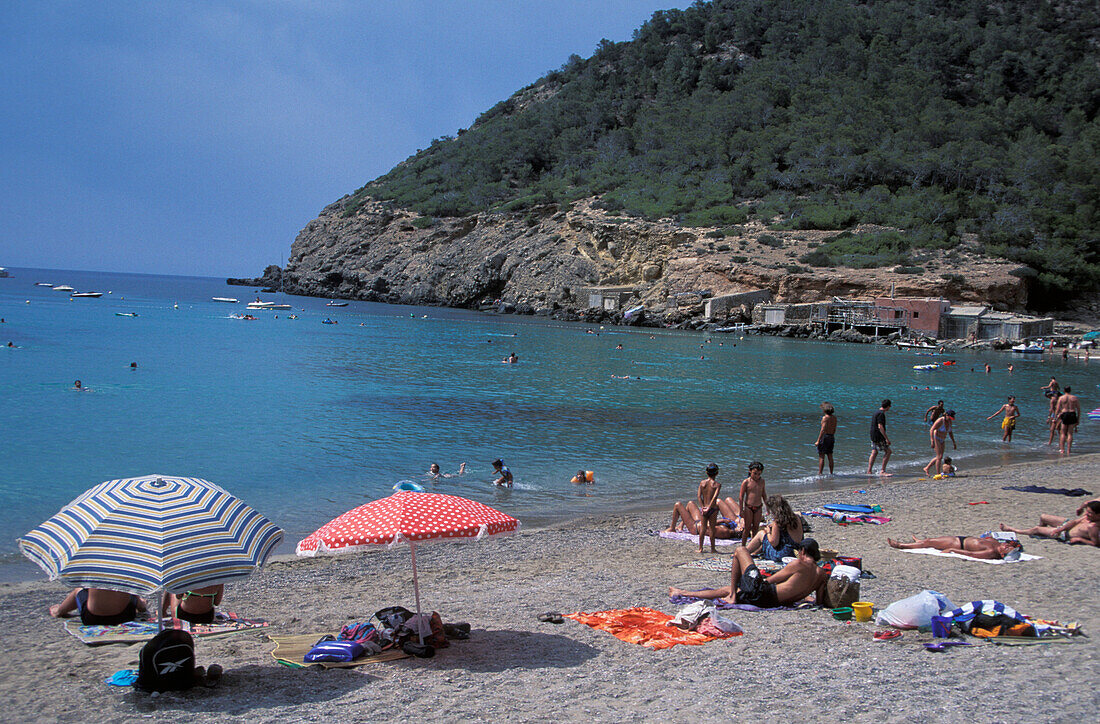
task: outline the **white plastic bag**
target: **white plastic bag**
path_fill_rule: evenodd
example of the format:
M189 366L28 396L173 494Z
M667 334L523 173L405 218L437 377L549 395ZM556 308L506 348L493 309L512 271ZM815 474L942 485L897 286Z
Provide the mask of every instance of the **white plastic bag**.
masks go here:
M854 582L859 581L862 573L860 569L853 566L841 565L835 565L830 575L831 578L846 578L850 581Z
M715 627L724 632L735 634L741 634L744 632L739 625L731 619L723 616L716 610L710 614L710 618Z
M931 626L931 618L940 614L942 610L955 607L943 594L929 590L924 590L914 596L894 602L878 613L875 620L878 625L884 625L907 629Z
M710 600L699 600L684 606L668 624L684 630L694 630L701 621L716 612L715 604Z

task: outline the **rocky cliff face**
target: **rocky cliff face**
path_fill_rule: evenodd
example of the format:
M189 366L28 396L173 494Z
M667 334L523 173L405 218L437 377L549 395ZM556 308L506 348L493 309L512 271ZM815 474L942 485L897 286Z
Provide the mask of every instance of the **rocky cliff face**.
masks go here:
M1010 273L1017 265L979 256L971 241L945 255L941 252L920 253L915 260L925 271L918 274L897 273L887 269L812 269L796 263L799 257L835 232L767 230L763 225L746 225L723 237L717 230L680 227L670 222L649 222L616 217L593 207L590 199L566 208L550 205L515 213L485 213L462 218L431 219L381 202L369 202L345 212L347 197L327 207L297 235L282 280L284 290L298 294L398 303L468 307L499 299L534 310L585 309L589 287L629 286L650 312L673 308L678 293L703 291L718 295L769 288L778 301L811 301L834 296L870 296L893 292L898 296L946 296L954 300L980 302L1019 311L1027 305L1026 285Z

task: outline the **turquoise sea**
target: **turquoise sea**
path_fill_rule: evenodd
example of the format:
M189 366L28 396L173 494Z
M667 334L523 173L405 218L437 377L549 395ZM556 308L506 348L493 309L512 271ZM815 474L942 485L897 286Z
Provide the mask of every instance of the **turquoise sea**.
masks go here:
M1096 407L1100 365L1002 353L958 353L956 367L924 373L911 367L931 359L891 348L660 330L592 327L528 317L490 316L468 311L361 303L331 309L321 300L227 286L222 279L13 268L0 282L0 428L4 435L0 478L0 579L37 575L18 555L14 540L92 485L111 478L156 473L202 476L236 493L287 530L285 553L305 534L349 508L388 494L396 482L410 480L496 506L533 526L590 514L670 508L673 501L692 498L706 463L718 462L724 494L734 495L750 460L763 461L769 493L855 485L865 479L870 418L884 396L894 400L888 427L896 451L891 466L900 479L918 474L930 455L922 413L939 398L958 411L955 458L962 468L1057 455L1047 448L1046 401L1038 390L1053 375L1076 388L1085 411ZM818 478L815 448L821 400L833 402L840 420L834 477ZM985 422L1011 392L1018 396L1023 416L1013 445L1001 444L999 420ZM229 318L255 297L293 305L292 311L256 311L257 322ZM501 456L516 476L513 490L493 487L490 461ZM432 483L424 475L432 461L453 473L465 461L467 474ZM105 293L98 299L73 299L36 281ZM1084 420L1075 450L1100 450L1091 421ZM574 486L568 480L579 467L596 471L596 485ZM241 304L213 303L214 296L237 297ZM520 363L501 363L514 350ZM91 391L73 391L77 378Z

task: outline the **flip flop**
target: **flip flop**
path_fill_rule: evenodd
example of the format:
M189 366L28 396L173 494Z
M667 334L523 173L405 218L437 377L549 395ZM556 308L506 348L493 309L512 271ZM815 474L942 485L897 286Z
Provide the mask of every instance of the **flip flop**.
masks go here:
M547 612L537 616L537 618L540 622L556 624L561 624L565 621L560 613L554 612Z
M876 642L882 642L897 639L902 637L902 632L898 630L883 630L874 632L873 639Z

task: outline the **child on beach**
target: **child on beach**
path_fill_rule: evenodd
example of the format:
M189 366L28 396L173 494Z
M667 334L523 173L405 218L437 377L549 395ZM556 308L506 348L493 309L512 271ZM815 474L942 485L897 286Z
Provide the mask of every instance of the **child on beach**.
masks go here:
M1000 409L988 417L987 421L992 419L998 415L1003 413L1004 417L1001 424L1003 432L1002 442L1011 442L1013 432L1015 428L1017 420L1020 416L1020 412L1015 400L1015 396L1009 396L1006 403L1002 405Z
M717 502L720 494L721 484L717 482L716 477L720 468L712 462L705 468L707 477L700 481L697 496L698 505L701 512L699 528L699 541L698 552L702 554L705 537L710 534L712 552L717 552L715 541L717 519L720 511Z
M740 487L739 505L743 521L742 536L742 546L746 545L749 539L755 536L762 520L762 512L763 502L766 498L765 481L762 476L763 464L755 460L749 466L749 477L743 480Z

